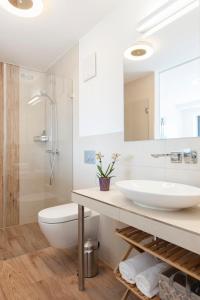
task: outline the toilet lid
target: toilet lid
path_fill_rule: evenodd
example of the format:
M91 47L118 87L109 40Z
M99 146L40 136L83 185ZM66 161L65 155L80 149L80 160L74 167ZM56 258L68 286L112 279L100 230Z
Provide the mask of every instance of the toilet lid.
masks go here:
M69 221L78 220L78 205L75 203L68 203L70 204L66 204L48 208L43 210L38 213L38 220L41 222L50 224L61 223ZM84 213L84 217L86 217L90 216L91 211L87 208L85 208Z

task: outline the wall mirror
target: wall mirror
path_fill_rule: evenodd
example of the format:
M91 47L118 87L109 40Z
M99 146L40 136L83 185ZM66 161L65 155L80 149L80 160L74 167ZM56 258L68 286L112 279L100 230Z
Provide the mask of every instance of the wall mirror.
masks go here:
M124 52L124 113L125 117L124 135L125 141L143 140L152 139L164 139L190 137L200 137L200 18L199 1L193 1L197 4L181 16L166 26L152 33L141 34L140 40Z

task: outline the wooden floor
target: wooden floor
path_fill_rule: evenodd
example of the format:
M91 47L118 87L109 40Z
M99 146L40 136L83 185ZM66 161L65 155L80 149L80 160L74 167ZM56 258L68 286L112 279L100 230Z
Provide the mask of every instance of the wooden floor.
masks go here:
M86 292L79 292L77 286L77 257L75 251L60 250L50 247L48 243L42 234L37 224L31 224L27 225L10 227L4 230L0 230L0 262L1 266L0 271L0 300L90 300L120 300L124 292L124 287L115 279L111 270L103 264L100 267L100 272L98 276L92 279L86 279ZM130 300L134 298L129 297Z
M15 226L9 227L5 229L0 229L0 260L3 260L15 257L21 255L29 253L49 247L49 244L41 232L39 228L38 224L25 224L27 225Z

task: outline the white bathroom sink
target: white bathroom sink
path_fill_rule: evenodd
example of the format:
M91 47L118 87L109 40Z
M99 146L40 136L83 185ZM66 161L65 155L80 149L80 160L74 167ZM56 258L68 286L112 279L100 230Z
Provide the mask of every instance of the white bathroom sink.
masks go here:
M115 183L117 187L128 199L133 200L135 204L148 208L171 211L191 207L197 205L200 201L200 188L195 187L193 186L176 183L159 181L143 180L126 180Z

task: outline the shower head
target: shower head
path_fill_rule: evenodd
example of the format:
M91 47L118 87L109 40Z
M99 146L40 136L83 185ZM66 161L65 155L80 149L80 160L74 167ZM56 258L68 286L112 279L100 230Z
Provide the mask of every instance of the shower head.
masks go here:
M51 104L55 104L55 102L46 92L40 91L40 92L32 97L31 98L28 102L28 104L34 105L44 100L44 98L47 98L50 102Z

